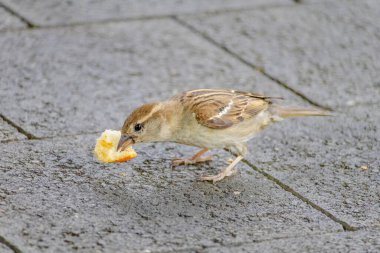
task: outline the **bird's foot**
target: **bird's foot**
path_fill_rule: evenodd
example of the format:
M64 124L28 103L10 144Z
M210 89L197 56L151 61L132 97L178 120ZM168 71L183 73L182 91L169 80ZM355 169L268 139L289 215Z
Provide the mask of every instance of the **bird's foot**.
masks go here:
M215 183L225 178L233 175L236 174L237 170L235 168L236 164L241 160L244 159L242 158L244 157L239 155L230 165L221 172L219 174L210 176L203 176L198 179L201 181L211 181L214 183Z
M203 176L198 179L201 181L213 181L211 182L215 183L219 181L220 181L226 177L232 176L232 175L236 174L237 170L234 168L235 169L228 170L224 170L220 173L216 175L207 176Z
M172 166L174 167L182 165L190 165L199 163L203 163L207 162L212 161L212 156L209 156L205 157L201 157L186 159L176 159L172 160Z

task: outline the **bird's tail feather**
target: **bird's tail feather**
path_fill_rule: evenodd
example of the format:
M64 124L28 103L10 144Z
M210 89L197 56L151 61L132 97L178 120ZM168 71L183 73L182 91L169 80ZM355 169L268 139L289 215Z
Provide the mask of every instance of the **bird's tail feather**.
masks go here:
M309 116L332 116L332 113L329 111L314 108L294 107L290 107L274 106L273 109L273 113L278 116L282 118L296 117Z

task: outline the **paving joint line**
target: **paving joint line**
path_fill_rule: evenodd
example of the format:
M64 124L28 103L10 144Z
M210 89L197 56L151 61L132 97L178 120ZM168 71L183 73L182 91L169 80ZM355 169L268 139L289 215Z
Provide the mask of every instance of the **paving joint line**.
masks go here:
M260 169L244 158L242 161L254 170L259 173L266 177L269 181L270 180L276 184L284 190L290 193L308 205L312 207L326 216L335 222L341 225L344 231L355 231L359 230L359 228L351 226L346 222L338 218L328 211L313 202L299 193L289 186L270 174L266 172L262 169Z
M266 242L274 242L278 240L285 240L290 239L305 238L317 236L332 235L338 234L341 233L351 233L356 231L348 231L350 232L342 231L332 231L330 232L326 232L314 233L298 236L291 236L275 237L267 239L263 239L255 240L255 239L248 241L233 242L217 245L193 247L184 248L175 250L160 250L150 252L152 253L165 253L184 252L188 252L189 250L193 250L195 251L200 250L204 250L221 247L239 247L244 245L251 244Z
M0 7L2 7L12 14L16 16L24 22L29 27L25 28L13 28L1 30L0 33L5 32L16 32L32 30L37 30L54 29L85 26L98 25L117 23L139 21L145 21L165 19L171 19L176 16L185 16L208 15L219 15L231 13L245 12L250 11L271 9L276 8L293 8L301 5L316 5L320 3L306 3L302 0L292 0L297 4L275 4L242 8L223 9L217 10L211 10L191 13L175 14L152 15L131 17L117 18L113 19L111 18L107 19L95 20L87 22L86 21L80 22L74 22L66 24L36 25L38 24L33 23L17 13L7 6L0 2Z
M305 95L299 91L293 88L284 82L268 73L264 69L249 62L241 57L236 53L232 51L225 46L219 43L213 39L197 29L193 26L189 24L185 21L181 19L177 16L171 16L172 19L182 26L185 27L192 32L199 35L210 43L222 50L226 53L233 57L245 65L259 72L282 87L289 91L298 96L307 102L312 105L328 111L334 111L330 107L323 105L309 98Z
M31 140L36 140L40 141L58 139L63 138L78 137L82 136L91 135L97 134L98 135L102 133L102 131L95 131L93 132L87 132L74 134L60 135L54 136L36 137L30 139L28 138L27 140L19 139L15 139L7 140L0 142L0 144L7 144L12 143L23 142Z
M4 120L7 123L13 127L20 133L24 135L29 139L39 139L39 138L28 132L6 117L2 114L0 114L0 118Z
M18 18L24 23L26 24L29 29L31 28L35 28L38 27L29 20L21 15L11 8L4 4L5 3L0 2L0 7L4 8L7 11L11 14Z
M4 244L5 246L9 248L15 253L22 253L22 251L15 245L9 241L1 235L0 236L0 243Z
M95 21L85 22L74 22L66 24L60 24L46 25L35 27L34 26L33 30L44 30L57 29L81 27L85 26L104 25L116 23L130 22L139 21L162 20L160 19L170 19L171 16L165 15L153 15L149 16L130 17L124 18L112 18ZM24 29L18 29L18 31L22 30Z
M141 21L157 20L164 19L172 19L173 15L174 14L153 15L130 17L112 18L108 18L86 22L86 21L73 22L66 24L37 25L27 20L23 17L8 7L4 5L7 10L24 21L28 25L28 29L21 28L6 29L0 32L12 32L23 31L32 29L34 30L55 29L73 27L83 26L100 25L105 24L126 22ZM217 15L229 13L236 13L244 11L263 10L275 8L291 8L299 5L295 4L271 4L269 5L257 6L226 9L214 10L209 10L198 12L186 13L176 14L179 15L185 16L204 15ZM0 1L0 7L3 5Z

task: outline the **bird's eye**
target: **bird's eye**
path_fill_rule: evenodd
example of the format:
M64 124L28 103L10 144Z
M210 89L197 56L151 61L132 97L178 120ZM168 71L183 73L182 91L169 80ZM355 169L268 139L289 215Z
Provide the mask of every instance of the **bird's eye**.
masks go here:
M143 127L143 125L138 123L138 125L137 123L134 127L134 130L137 132L141 131L141 130Z

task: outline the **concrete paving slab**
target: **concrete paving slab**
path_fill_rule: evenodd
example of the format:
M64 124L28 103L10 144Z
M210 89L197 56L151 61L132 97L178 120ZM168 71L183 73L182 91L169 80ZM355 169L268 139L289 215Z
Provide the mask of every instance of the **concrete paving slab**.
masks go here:
M57 29L50 29L5 33L0 36L1 57L0 66L0 112L24 129L38 137L75 134L102 131L106 128L119 128L131 110L145 102L150 102L168 98L181 91L198 88L219 87L239 89L286 97L290 101L300 103L298 98L266 78L175 22L170 20L151 20Z
M13 15L8 12L3 8L0 5L0 31L11 29L20 28L24 28L27 26L23 22Z
M330 3L310 5L302 4L291 7L268 8L264 10L255 10L243 12L214 15L199 15L195 17L182 17L183 20L235 53L240 55L243 59L263 69L269 74L280 80L313 100L330 107L344 106L365 103L376 103L380 94L380 59L374 56L380 51L380 8L377 1L335 1L334 5Z
M5 245L1 243L0 244L0 252L5 253L13 253L14 251L10 249L10 248Z
M51 139L43 141L29 141L5 144L0 144L1 159L0 164L0 190L1 196L0 234L6 234L9 241L16 245L24 252L68 252L76 250L82 252L100 252L131 251L146 252L188 249L199 249L227 244L319 233L342 231L341 226L314 209L243 164L239 174L216 185L195 180L199 175L216 172L227 164L224 161L229 155L225 153L218 153L217 159L209 165L182 167L172 170L170 166L170 158L192 155L194 149L170 144L160 144L136 146L139 157L127 163L107 165L101 164L94 160L92 152L96 135L71 138Z
M178 1L174 0L150 0L146 1L132 0L116 0L106 1L80 0L74 1L44 0L40 1L22 0L1 0L6 4L16 10L35 24L43 26L46 25L55 25L88 22L107 20L168 15L183 13L195 13L209 11L218 11L278 5L284 5L293 4L292 0L237 0L233 1L223 0L211 0L207 1L197 0Z
M296 238L273 240L251 244L246 244L235 247L231 247L227 246L204 250L204 252L216 252L220 253L229 252L279 252L286 253L284 252L299 253L314 253L327 252L331 253L340 252L380 252L380 230L364 230L366 231L346 232L338 233Z
M364 0L360 1L354 0L343 0L339 1L331 0L301 0L299 4L320 4L325 5L327 4L334 8L336 8L342 5L348 5L355 6L360 5L362 9L369 9L367 8L374 10L375 12L379 12L380 11L380 7L377 0ZM376 23L371 22L375 25ZM362 17L365 18L367 17Z
M26 136L25 136L17 131L18 130L11 126L1 118L0 119L0 142L4 142L14 140L19 140L26 139Z
M336 116L323 118L309 118L289 120L277 124L254 140L250 144L251 155L248 157L251 163L271 174L304 196L331 213L336 217L356 227L380 227L380 162L379 158L380 142L380 132L378 127L380 123L380 116L379 105L363 106L352 107L340 112L336 112Z

